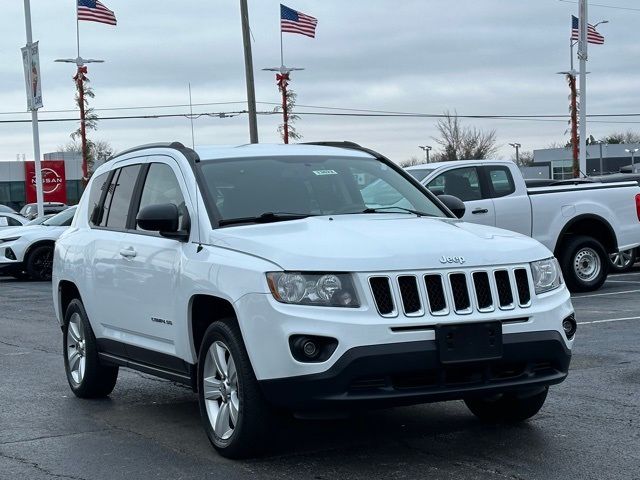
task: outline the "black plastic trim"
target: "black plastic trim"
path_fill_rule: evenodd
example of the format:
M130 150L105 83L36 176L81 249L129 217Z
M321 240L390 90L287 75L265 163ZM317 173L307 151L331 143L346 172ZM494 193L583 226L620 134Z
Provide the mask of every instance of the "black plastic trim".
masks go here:
M623 184L619 184L603 186L602 182L593 182L593 184L586 183L582 185L589 185L589 186L580 188L576 188L562 189L562 185L554 186L552 185L553 189L545 190L528 191L528 195L535 195L546 194L559 193L579 191L598 190L603 190L608 189L630 187L637 187L631 182L626 182L619 182ZM538 188L540 189L549 187L528 187L531 188Z
M414 404L445 400L461 399L473 395L486 395L500 392L533 389L562 382L567 376L572 352L566 347L562 334L557 331L540 331L503 335L503 354L501 359L461 364L461 368L472 367L486 372L498 366L513 363L524 363L526 368L522 373L512 378L497 378L473 384L454 384L442 382L447 369L451 367L440 362L436 340L355 347L347 351L327 371L317 374L259 381L262 391L269 402L276 406L301 410L311 410L355 408L363 404L373 407ZM425 372L436 374L439 378L437 384L407 388L395 387L392 379L406 375L420 375ZM374 378L384 381L384 386L365 390L354 390L353 385L361 380ZM535 366L541 363L549 366L539 372Z

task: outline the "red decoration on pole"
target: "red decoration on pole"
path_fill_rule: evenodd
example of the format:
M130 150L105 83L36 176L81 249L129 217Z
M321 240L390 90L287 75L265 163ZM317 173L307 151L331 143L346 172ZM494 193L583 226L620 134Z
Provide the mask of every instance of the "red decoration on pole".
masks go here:
M80 122L82 157L82 166L83 182L85 186L88 180L87 151L86 126L84 95L84 83L87 79L86 75L88 71L87 66L78 66L77 72L74 78L77 87L78 93L80 113Z
M575 75L569 74L567 77L571 93L571 139L573 159L572 165L573 167L573 178L579 178L580 176L579 156L578 133L578 111L577 96L576 79Z
M282 95L283 126L284 138L284 143L288 145L289 141L288 111L287 92L288 81L290 81L289 72L282 73L276 74L276 78L278 87Z

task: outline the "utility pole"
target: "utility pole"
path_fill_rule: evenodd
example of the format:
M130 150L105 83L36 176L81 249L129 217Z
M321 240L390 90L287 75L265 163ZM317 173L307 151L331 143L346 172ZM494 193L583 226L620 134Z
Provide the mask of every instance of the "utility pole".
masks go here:
M432 149L432 147L427 145L424 146L420 145L419 148L420 148L425 152L426 162L427 164L430 163L430 152Z
M586 172L586 144L587 140L586 129L586 113L587 105L586 82L586 63L588 59L588 4L587 0L579 0L579 27L580 37L578 51L580 73L579 71L580 84L579 135L579 174Z
M37 211L38 218L44 216L44 209L43 205L44 199L42 180L41 162L40 155L40 144L38 118L38 107L33 101L29 101L29 106L32 116L32 127L34 150L35 172ZM30 0L24 0L26 35L27 42L26 46L28 67L31 68L32 62L32 44L33 46L31 17ZM31 179L26 179L27 182Z
M517 143L509 143L509 145L516 149L516 163L519 167L520 166L519 151L520 147L521 149L521 144Z
M255 93L255 89L252 54L250 39L250 30L248 12L247 0L240 0L241 17L244 51L247 97L249 123L250 143L258 143L257 113Z

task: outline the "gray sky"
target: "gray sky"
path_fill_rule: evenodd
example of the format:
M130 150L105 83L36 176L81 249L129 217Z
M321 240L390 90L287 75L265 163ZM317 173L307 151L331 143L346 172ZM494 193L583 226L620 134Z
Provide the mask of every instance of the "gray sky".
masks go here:
M285 33L285 64L307 69L294 74L292 85L302 105L430 113L452 110L464 115L561 114L568 112L568 89L563 78L554 72L568 69L570 15L577 12L577 5L553 0L360 0L348 2L333 0L288 0L287 5L319 19L316 39ZM192 84L194 103L241 102L246 98L238 1L102 0L118 16L118 27L81 21L81 55L106 60L104 64L90 66L89 76L96 94L94 108L188 104L188 81ZM606 45L590 47L588 113L640 113L639 64L640 43L635 39L640 12L591 6L590 24L606 18L611 22L598 28L606 37ZM422 154L416 145L433 143L435 120L426 118L369 118L304 116L297 125L305 140L353 140L383 152L397 161ZM73 65L54 63L55 58L75 56L75 0L32 0L34 40L40 40L44 110L74 109ZM20 48L25 42L23 1L0 0L0 112L24 112L26 103ZM279 64L279 0L249 0L257 96L259 102L279 101L273 74L259 69ZM117 149L157 141L191 142L189 120L182 119L102 120L92 138L108 140ZM528 150L567 140L565 122L466 120L469 125L496 130L502 157L512 155L508 142L518 141ZM248 137L247 116L223 119L204 117L195 120L196 144L247 143ZM14 159L18 152L33 158L30 124L0 124L0 159ZM75 123L42 123L41 132L42 152L48 152L67 142ZM261 142L279 142L276 128L280 117L261 116L258 123ZM600 138L612 131L639 127L635 124L591 123L588 133ZM187 108L159 109L98 112L101 116L187 112ZM196 112L244 110L244 104L197 107ZM639 9L637 0L601 0L597 3ZM0 115L0 120L30 117L24 114ZM41 113L41 118L74 115ZM272 110L272 105L260 104L258 110Z

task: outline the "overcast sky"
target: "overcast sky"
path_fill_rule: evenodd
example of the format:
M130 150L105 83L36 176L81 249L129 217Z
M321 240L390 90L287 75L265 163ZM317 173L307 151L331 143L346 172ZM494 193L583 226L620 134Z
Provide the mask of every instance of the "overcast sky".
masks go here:
M467 115L505 115L566 114L568 89L558 71L569 69L570 14L577 12L577 5L556 0L351 0L290 0L285 4L319 19L316 39L285 33L285 64L306 69L294 74L292 83L300 105L429 113L452 111ZM246 96L238 0L185 1L165 0L102 0L118 17L118 27L81 21L81 56L107 60L104 64L90 65L89 76L96 95L92 105L98 108L188 104L188 82L192 83L193 103L240 102L235 104L196 107L195 112L243 111ZM590 24L606 18L611 22L598 28L606 37L606 45L590 47L588 113L640 113L640 43L637 38L640 11L590 7ZM54 63L54 58L75 57L75 0L32 0L34 40L40 40L44 107L41 118L75 115L45 111L74 109L73 65ZM296 125L306 140L353 140L381 151L397 161L422 154L417 145L433 143L435 120L427 118L371 118L303 116ZM26 103L20 48L25 42L23 1L0 0L0 112L24 112ZM260 68L279 65L279 0L249 0L257 97L260 102L279 101L273 74ZM107 140L117 149L150 142L176 140L191 144L190 124L186 118L168 119L103 120L93 138ZM520 142L525 150L544 148L552 143L567 141L565 122L466 120L469 125L496 130L503 158L512 155L508 142ZM196 144L247 143L248 137L247 116L229 118L201 117L195 121ZM0 159L14 159L19 152L33 158L31 124L0 124ZM66 143L76 123L41 123L42 152L49 152ZM259 125L260 142L277 142L278 117L260 116ZM188 112L187 108L99 111L100 116ZM633 124L591 123L588 132L598 138L612 131L640 127ZM600 4L639 9L638 0L599 0ZM0 120L30 118L27 113L0 114ZM262 102L257 109L270 111L274 106ZM299 107L299 111L320 111L316 107Z

